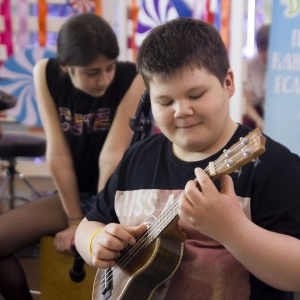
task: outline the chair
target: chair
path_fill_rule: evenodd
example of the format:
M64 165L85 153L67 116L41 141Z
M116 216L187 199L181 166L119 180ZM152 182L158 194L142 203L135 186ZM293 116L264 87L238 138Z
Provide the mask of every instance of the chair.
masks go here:
M46 151L46 142L43 137L27 134L20 134L1 131L0 142L0 157L3 162L1 167L2 171L2 176L0 180L0 201L3 201L7 197L9 201L9 209L15 208L15 200L18 199L24 202L31 201L25 197L16 195L15 186L15 177L18 176L30 189L37 197L43 196L30 182L25 176L16 169L17 159L18 157L33 158L43 156ZM0 110L5 110L15 106L17 101L16 98L0 90ZM8 186L8 195L5 195L5 191Z
M50 236L45 236L41 239L40 248L40 292L41 290L40 300L50 300L54 299L65 300L71 299L73 300L92 299L93 284L96 275L97 269L87 264L84 265L85 273L86 275L81 282L75 282L70 278L69 273L74 261L74 257L58 251L53 247L54 241L54 237Z

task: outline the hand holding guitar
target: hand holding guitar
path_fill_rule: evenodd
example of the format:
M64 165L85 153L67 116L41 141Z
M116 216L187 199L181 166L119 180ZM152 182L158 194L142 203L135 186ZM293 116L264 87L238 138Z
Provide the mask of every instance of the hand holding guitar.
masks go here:
M227 175L223 175L220 177L221 185L221 192L219 192L207 174L202 169L198 168L195 170L196 180L190 181L186 184L185 191L181 196L179 200L179 216L197 230L206 235L222 243L223 240L226 239L227 235L231 235L234 230L240 226L242 218L247 218L243 211L241 206L235 193L232 178ZM198 188L200 183L201 190Z
M92 260L94 266L100 269L105 269L111 267L115 265L115 259L120 256L121 251L125 249L129 245L134 245L136 242L136 238L146 231L147 227L146 225L142 224L138 226L132 227L122 225L113 223L110 223L103 228L100 232L96 234L91 244L92 252L93 257Z

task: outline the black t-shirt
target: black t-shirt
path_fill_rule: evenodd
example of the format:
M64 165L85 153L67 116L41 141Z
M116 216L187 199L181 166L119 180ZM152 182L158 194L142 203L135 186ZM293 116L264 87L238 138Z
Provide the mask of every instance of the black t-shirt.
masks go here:
M70 148L77 178L80 193L89 193L96 194L99 174L98 165L98 158L110 128L115 116L116 111L123 97L129 88L133 80L137 74L135 64L128 62L117 62L115 77L105 93L103 97L94 97L74 87L68 75L60 72L59 65L56 59L49 59L46 70L46 76L47 82L51 95L54 100L66 139Z
M151 216L158 217L180 194L184 188L187 181L195 178L194 171L196 167L206 168L211 161L215 161L221 156L222 151L204 160L195 162L185 162L178 159L172 152L172 146L169 140L161 134L157 134L139 142L129 148L125 154L121 162L103 190L98 196L96 205L86 216L88 220L106 223L117 222L131 226L139 224ZM155 295L160 299L212 299L212 293L217 291L221 295L220 299L293 299L293 294L277 290L260 281L251 274L219 243L197 232L180 219L179 225L187 235L182 262L170 282L163 285ZM244 166L237 172L230 175L233 179L236 193L247 216L256 224L268 230L285 234L300 238L300 186L298 181L300 177L300 158L267 136L266 151L255 162L251 162ZM244 126L240 125L228 143L225 148L229 148L248 133L250 129ZM214 184L219 188L219 182L215 179Z

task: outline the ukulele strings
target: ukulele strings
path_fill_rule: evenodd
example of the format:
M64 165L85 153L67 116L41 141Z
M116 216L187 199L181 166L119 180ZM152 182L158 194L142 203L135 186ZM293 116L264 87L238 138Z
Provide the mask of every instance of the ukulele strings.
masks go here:
M133 245L128 246L116 260L117 266L113 267L108 272L108 277L104 280L105 282L99 287L102 289L104 285L108 284L112 281L113 274L118 275L121 271L139 252L139 251L143 249L145 245L150 245L151 242L162 232L162 228L161 224L164 224L163 229L166 228L165 224L169 224L174 218L178 212L179 205L178 201L182 194L184 194L183 190L179 195L169 207L162 213L158 216L155 222L151 225L147 231L137 238L137 242ZM231 149L230 150L231 158L234 159L239 154L234 154L244 145L240 143ZM215 169L218 170L225 162L222 154L218 159L214 161ZM208 166L203 171L210 177L210 170ZM118 267L118 269L114 271L115 268ZM104 274L100 277L105 276Z

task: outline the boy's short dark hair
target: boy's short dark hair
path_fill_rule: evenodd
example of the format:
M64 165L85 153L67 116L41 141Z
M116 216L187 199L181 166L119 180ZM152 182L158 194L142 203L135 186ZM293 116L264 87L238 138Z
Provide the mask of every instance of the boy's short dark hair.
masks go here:
M149 83L152 79L153 75L159 75L166 80L179 70L186 67L193 69L196 68L201 68L205 69L218 78L218 79L223 86L225 78L230 67L227 50L217 29L212 25L203 21L190 18L178 18L156 27L149 33L142 43L137 55L137 68L144 80L147 87L149 90Z
M110 59L115 59L119 54L119 48L116 36L113 30L107 21L106 21L101 17L92 13L82 13L71 17L65 21L59 32L57 42L57 57L60 63L70 66L86 66L90 64L101 54Z
M258 49L262 51L267 51L268 49L269 39L269 35L270 25L262 25L257 32L256 36L256 40L257 48Z

